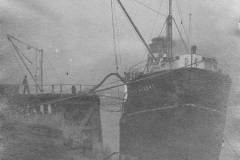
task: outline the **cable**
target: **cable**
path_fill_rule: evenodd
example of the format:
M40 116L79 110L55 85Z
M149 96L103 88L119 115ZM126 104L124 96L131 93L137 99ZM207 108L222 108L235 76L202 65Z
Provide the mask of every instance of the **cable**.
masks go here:
M151 32L150 37L151 39L154 31L154 29L157 23L157 21L160 15L158 13L155 18L155 19ZM159 9L160 11L163 4L163 0L161 0L159 7Z
M165 27L167 23L167 21L166 19L159 34L159 38L160 37L164 29L166 29L166 27Z
M24 72L25 74L25 70L23 65L16 54L14 54L14 57L17 59L15 59L20 67L23 73Z
M183 43L186 51L189 53L189 51L188 47L183 38L178 26L177 25L177 24L174 18L173 19L173 20L178 32Z
M181 25L183 28L183 30L188 42L189 42L189 36L185 28L183 22L184 24L183 19L181 8L179 2L178 4L178 0L176 0L177 8L179 15L179 16L181 20Z
M164 16L162 17L167 17L167 15L160 12L150 7L142 2L141 2L137 0L133 0L133 1L142 6L158 14L159 15Z
M131 25L138 37L141 41L143 45L144 45L147 50L149 55L155 60L156 60L156 58L151 51L151 48L150 50L149 46L143 36L138 28L135 24L127 11L121 1L122 0L117 0L118 3L120 7L124 13L126 17L128 20L128 21Z
M106 86L114 84L121 82L121 80L117 80L112 82L106 83L102 86Z

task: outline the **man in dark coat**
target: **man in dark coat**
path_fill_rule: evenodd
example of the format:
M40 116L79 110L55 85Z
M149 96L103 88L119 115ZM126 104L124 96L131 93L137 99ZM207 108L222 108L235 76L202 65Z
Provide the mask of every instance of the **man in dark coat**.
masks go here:
M25 93L30 94L29 86L28 83L27 76L25 75L22 83L24 88L23 93L23 94L27 94Z

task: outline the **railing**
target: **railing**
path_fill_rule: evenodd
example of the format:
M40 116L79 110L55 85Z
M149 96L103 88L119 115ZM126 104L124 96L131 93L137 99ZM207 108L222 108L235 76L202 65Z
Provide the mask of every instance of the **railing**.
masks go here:
M30 94L45 94L49 93L56 94L75 94L83 92L86 92L93 88L96 85L92 85L74 84L46 84L45 86L44 84L41 92L39 88L37 85L29 85L29 90ZM19 88L19 92L20 94L24 94L24 87L22 84ZM27 90L26 89L25 94L28 94Z

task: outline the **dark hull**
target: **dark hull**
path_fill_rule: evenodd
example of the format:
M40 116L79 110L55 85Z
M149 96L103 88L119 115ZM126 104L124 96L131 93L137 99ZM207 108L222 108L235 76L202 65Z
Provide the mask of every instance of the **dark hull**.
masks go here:
M226 108L231 82L230 78L220 73L197 69L181 69L168 72L156 73L142 77L133 83L130 81L128 88L128 99L124 106L124 113L122 116L120 124L120 152L123 158L132 158L154 160L152 159L173 160L183 160L187 159L202 160L217 160L219 156L223 140L223 135L226 116Z

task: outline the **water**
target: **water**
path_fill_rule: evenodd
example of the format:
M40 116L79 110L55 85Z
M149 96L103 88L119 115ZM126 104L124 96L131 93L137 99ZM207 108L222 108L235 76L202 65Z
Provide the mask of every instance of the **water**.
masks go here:
M101 113L102 129L103 139L104 147L106 147L110 148L112 152L118 152L119 150L119 122L121 114L120 112L111 112L104 110L101 109ZM110 111L113 107L115 111L117 107L119 110L119 107L109 106L102 106L100 107L107 108L108 108Z

